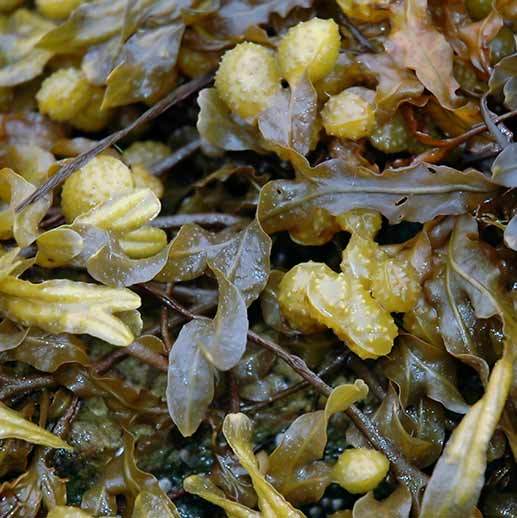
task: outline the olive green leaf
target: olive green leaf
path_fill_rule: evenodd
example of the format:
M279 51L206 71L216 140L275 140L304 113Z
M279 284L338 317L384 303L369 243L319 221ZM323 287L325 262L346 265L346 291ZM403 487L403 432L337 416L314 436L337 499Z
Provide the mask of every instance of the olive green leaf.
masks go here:
M222 508L229 518L260 518L264 515L256 511L254 511L239 503L226 498L224 494L208 477L200 475L192 475L184 479L183 486L188 493L194 494Z
M345 161L338 159L327 160L312 169L303 157L297 156L293 164L299 175L298 180L277 180L269 182L261 191L258 210L258 217L266 232L272 233L305 224L314 207L325 207L331 214L336 215L355 208L366 208L379 211L393 223L405 220L424 222L440 215L465 213L498 189L483 174L474 170L460 171L444 166L427 165L423 163L398 169L388 169L379 175L366 168L350 167Z
M35 328L25 331L25 335L20 344L12 350L7 352L5 356L6 360L23 362L31 366L40 371L47 372L54 372L64 364L75 363L86 365L90 362L85 346L77 336L66 334L49 334Z
M38 236L38 226L48 210L51 204L52 198L51 194L46 195L17 214L16 209L20 202L36 190L36 187L10 169L5 168L0 170L0 198L6 205L0 211L0 239L7 239L14 237L17 243L21 248L30 245Z
M270 456L268 473L277 489L291 502L297 503L318 501L332 479L329 467L325 464L317 461L322 458L327 442L327 427L330 417L335 413L344 411L351 405L367 396L369 387L361 380L356 380L354 384L345 384L334 388L327 401L325 409L304 414L297 418L284 433L280 443Z
M22 516L26 518L37 518L41 507L49 509L66 503L66 481L56 475L54 468L47 467L44 448L38 448L31 464L28 470L12 482L6 482L0 486L0 493L2 497L2 511L7 514Z
M239 460L241 464L248 473L251 479L258 498L258 505L263 517L268 517L289 518L304 517L305 515L292 507L285 499L266 479L259 469L257 460L253 452L252 439L252 423L250 419L242 413L236 414L228 414L225 418L223 424L223 433L229 445Z
M410 335L401 335L398 340L398 344L388 357L381 360L382 368L386 376L398 386L400 400L404 408L417 402L424 395L442 404L448 409L457 413L466 413L468 407L456 386L457 382L456 371L454 360L442 347L431 344Z
M391 17L392 27L390 35L385 44L386 50L400 67L408 68L414 70L421 83L436 96L441 105L448 109L452 109L458 106L460 99L454 92L460 87L453 74L453 51L445 36L434 27L427 9L428 0L408 0L403 3L397 4Z
M159 495L147 490L143 490L138 495L135 501L132 518L179 518L180 516L175 507L168 497L164 494Z
M487 360L492 360L495 353L486 331L488 324L486 319L498 315L502 318L505 328L505 334L514 339L517 327L513 305L509 297L504 291L499 268L490 254L489 246L479 242L476 220L469 216L462 216L456 220L453 232L443 258L443 270L425 286L439 314L440 329L447 349L450 353L474 367L479 373L484 383L487 383L488 373Z
M424 494L420 518L437 518L453 516L469 516L474 509L483 485L487 459L487 448L503 410L510 387L512 376L512 363L511 354L507 352L503 358L497 362L493 369L484 395L468 412L452 434L441 457L434 468L432 476Z
M200 91L197 100L200 110L197 122L197 128L200 135L205 141L215 147L228 151L234 151L253 150L260 152L262 148L256 143L259 139L258 133L256 129L242 121L237 119L231 114L229 109L220 98L214 88L209 88Z
M382 434L389 438L411 463L419 467L425 467L433 464L440 455L445 437L444 423L445 419L443 409L439 404L427 399L420 399L417 405L412 410L411 414L403 409L394 388L390 385L387 395L372 417ZM356 447L369 446L366 441L356 428L350 428L347 432L347 438L352 445Z
M47 518L92 518L92 515L84 511L79 508L70 506L57 506L51 509L47 515Z
M488 318L497 313L504 323L505 343L503 356L495 363L489 378L484 395L468 412L459 425L453 432L440 459L434 469L432 477L424 495L421 514L422 518L448 516L452 513L460 515L468 515L473 511L482 488L487 461L487 453L488 445L503 412L506 400L510 391L513 370L517 324L512 300L503 289L498 268L493 264L484 248L489 246L481 243L478 238L476 221L471 216L463 216L457 219L448 247L449 260L456 273L462 281L478 318Z
M51 333L65 332L79 334L89 334L116 345L128 345L133 341L134 336L129 326L121 319L120 314L137 309L140 305L140 298L131 291L124 289L114 289L98 285L61 279L45 281L37 284L11 277L0 280L0 311L13 321L28 326L35 326Z
M14 438L45 446L52 448L57 448L72 449L64 441L55 435L23 418L19 413L13 410L4 404L0 402L0 439Z
M259 117L258 124L262 136L269 145L291 148L303 155L307 154L311 148L313 143L317 140L316 121L318 115L317 106L317 93L305 74L288 90L281 90L272 100L267 108Z
M156 477L138 468L135 457L135 440L129 433L125 432L123 438L123 448L103 469L102 475L89 490L85 492L80 507L96 516L102 508L102 514L117 514L116 496L124 495L127 507L128 516L135 518L141 518L145 517L152 518L178 518L178 514L174 505L161 488Z
M467 293L463 289L462 280L455 274L452 262L446 261L443 270L425 284L425 288L431 302L438 313L439 328L446 348L448 352L477 371L484 382L488 379L489 370L487 361L493 353L491 343L485 325L477 320L475 312Z
M266 284L269 275L270 263L271 240L262 229L259 223L255 220L244 229L236 234L216 234L209 232L194 224L187 224L182 227L172 242L169 251L169 258L167 263L156 279L163 282L174 282L190 280L203 274L209 263L222 272L240 291L247 305L257 298Z
M46 34L39 43L39 47L62 53L68 53L74 50L81 50L89 45L102 41L117 33L121 30L124 20L123 12L127 4L126 0L101 0L93 3L87 2L80 5L65 22Z
M0 324L0 352L9 351L16 348L21 345L26 337L29 330L19 327L8 319L4 319Z
M388 497L380 501L375 498L373 492L369 492L354 503L352 518L377 518L381 517L392 518L408 518L412 504L410 491L405 486L399 485Z
M183 326L170 353L169 362L167 392L167 401L171 417L184 437L192 435L198 428L214 395L214 369L227 370L235 366L241 358L246 348L248 325L247 310L239 291L219 270L212 268L217 277L219 288L219 297L217 313L213 320L202 318L195 319Z
M171 89L174 76L173 72L185 27L181 22L163 26L164 27L151 28L138 31L126 41L117 58L116 67L112 70L107 79L107 88L103 103L103 108L115 107L141 101L151 102L167 93L167 86Z
M54 27L53 23L34 12L24 9L19 9L12 14L0 29L0 52L2 56L2 65L0 69L0 87L11 87L27 82L41 74L45 66L52 56L52 52L36 47L40 39Z

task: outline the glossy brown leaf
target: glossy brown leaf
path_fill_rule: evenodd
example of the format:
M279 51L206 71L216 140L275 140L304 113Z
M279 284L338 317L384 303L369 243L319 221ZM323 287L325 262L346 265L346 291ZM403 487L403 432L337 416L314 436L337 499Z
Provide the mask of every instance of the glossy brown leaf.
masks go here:
M395 5L392 17L392 29L389 37L385 45L388 52L400 67L413 69L421 83L436 96L441 105L449 109L456 108L461 101L455 93L459 86L453 75L453 51L446 39L433 25L427 10L427 0L408 0Z
M135 439L126 432L123 441L123 447L111 461L104 467L103 474L85 494L81 504L81 508L96 515L100 512L113 514L117 514L116 495L124 495L128 511L135 518L145 517L152 518L177 518L178 514L174 505L160 487L158 481L154 476L139 469L136 463L135 454Z
M488 443L494 431L503 410L510 386L512 374L511 356L508 354L494 365L484 396L472 407L452 434L441 457L434 469L433 474L424 494L420 516L424 518L446 517L452 514L469 516L474 509L483 485Z
M171 81L174 77L173 72L184 30L184 25L179 23L138 31L126 41L118 57L116 66L107 77L107 88L103 104L104 108L112 107L129 104L139 101L151 102L167 93L166 86L172 87Z
M263 138L270 145L293 149L303 155L307 154L317 139L318 130L317 119L317 95L314 88L306 76L304 76L287 90L282 90L273 98L269 106L260 116L258 122L259 128Z
M258 133L255 128L232 116L229 109L219 97L214 87L202 90L199 94L197 100L200 110L199 116L197 122L197 128L201 137L211 145L226 151L241 151L251 149L251 150L260 151L261 147L258 142Z
M258 216L265 230L270 233L288 229L303 223L311 207L323 206L334 215L356 208L366 208L379 211L393 223L405 219L412 221L426 221L440 214L461 214L474 206L497 188L480 173L473 170L462 172L443 166L434 166L422 164L399 169L389 169L378 175L364 168L349 168L346 163L338 159L330 160L310 169L308 163L299 156L294 164L300 176L297 180L276 180L269 183L262 189L258 210Z
M204 273L209 263L222 272L240 291L247 305L257 298L267 282L270 266L269 256L271 248L271 240L264 232L258 222L254 221L243 230L236 234L225 234L219 235L209 232L194 224L184 225L180 230L170 246L168 263L156 279L163 281L184 281L198 277Z
M445 436L443 409L436 402L421 399L416 407L412 410L412 414L403 410L394 388L391 385L388 394L374 414L373 418L382 433L389 438L411 463L420 467L432 465L440 455ZM347 430L347 439L356 447L367 446L367 442L356 428Z
M356 380L354 384L346 384L336 387L330 395L324 410L307 413L297 418L283 434L281 442L270 456L268 473L272 478L275 485L289 501L296 503L316 501L320 499L327 486L331 481L330 468L323 463L315 462L322 458L327 441L327 429L328 421L334 413L342 412L357 401L365 398L368 392L368 386L361 380Z
M383 369L386 376L398 386L400 399L403 406L413 405L424 395L442 404L448 409L457 413L464 413L469 409L457 388L457 379L454 361L442 347L431 344L411 336L403 335L398 338L398 344L389 357L383 360Z
M369 492L358 500L354 505L352 514L352 518L376 518L380 517L393 518L408 518L411 508L412 501L410 492L406 487L401 485L396 488L388 497L380 501L375 499L373 492Z
M389 121L396 111L400 104L407 101L411 102L416 100L423 93L424 89L422 85L416 78L412 72L404 68L399 67L391 57L385 53L379 53L377 54L366 54L360 55L358 59L366 68L372 74L374 74L378 82L376 89L375 104L375 110L376 118L379 124L383 124Z

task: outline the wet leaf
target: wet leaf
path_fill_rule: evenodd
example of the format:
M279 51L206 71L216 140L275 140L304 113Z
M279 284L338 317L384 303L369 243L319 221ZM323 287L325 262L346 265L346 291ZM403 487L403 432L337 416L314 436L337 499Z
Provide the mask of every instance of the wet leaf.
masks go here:
M165 494L158 495L144 489L137 497L135 501L132 518L179 518L179 515L174 506L170 501Z
M182 327L171 351L169 358L167 401L170 415L183 436L190 436L196 431L204 417L214 395L214 369L205 357L201 348L196 345L211 336L212 328L210 320L193 320Z
M443 348L423 341L408 335L399 336L398 344L388 357L383 360L383 371L390 380L397 384L401 402L404 407L414 404L424 395L442 404L448 409L457 413L464 413L468 410L468 406L463 399L457 388L456 369L452 359Z
M414 415L407 412L402 408L397 395L391 384L387 395L372 417L382 434L389 438L411 463L419 467L425 467L433 464L440 455L445 437L443 409L438 404L428 400L419 400L418 405L413 409ZM366 441L356 428L347 430L347 438L353 446L358 447L368 446Z
M10 169L5 168L0 171L0 199L8 205L0 210L0 239L7 239L14 237L19 246L23 247L31 244L37 237L39 233L38 226L48 210L52 200L52 195L48 194L33 204L18 213L15 210L20 202L35 191L36 187Z
M304 514L293 508L284 498L266 479L259 469L257 460L253 452L252 445L252 424L248 417L240 413L238 414L228 414L223 423L223 433L228 443L251 478L258 498L258 505L264 517L292 518L305 516Z
M358 61L363 64L369 72L375 75L378 81L376 89L375 104L375 112L376 118L379 124L383 124L389 121L396 111L400 104L407 101L413 101L423 94L424 89L422 85L416 78L413 73L404 68L400 68L388 54L384 53L376 54L364 54L359 56Z
M135 518L145 517L152 518L171 517L175 518L179 516L174 505L160 487L157 479L152 475L138 468L135 458L135 439L125 431L123 441L123 449L103 468L103 474L93 487L85 493L81 504L81 508L97 516L102 509L102 514L117 514L117 509L115 501L116 496L124 495L129 515ZM105 507L102 502L109 504Z
M285 432L280 443L270 456L268 474L272 479L274 484L289 501L296 503L318 501L332 479L329 468L325 464L315 462L322 458L327 442L327 427L330 417L335 413L344 411L351 405L367 396L368 386L361 380L356 380L354 384L340 385L334 389L328 399L324 410L303 414L294 421ZM313 474L311 468L317 468Z
M41 74L45 66L52 56L52 52L37 47L39 40L54 27L53 23L34 12L24 9L19 9L12 14L0 30L0 52L2 56L2 65L0 69L0 87L7 87L16 86L31 80Z
M26 363L43 372L54 372L64 364L73 363L78 363L84 365L89 364L89 359L84 345L76 336L64 334L51 335L34 328L25 332L26 335L20 345L7 353L6 358L12 361L18 361Z
M115 345L128 345L135 339L130 328L117 315L140 307L140 298L131 291L124 289L114 289L97 285L61 279L47 281L37 284L12 277L0 281L0 308L5 315L12 320L27 326L33 325L52 333L65 332L79 334L89 334L105 340Z
M517 143L515 143L507 146L497 157L492 166L492 181L497 184L512 188L517 186Z
M505 229L504 234L504 241L507 246L512 249L517 251L517 216L514 216L508 223Z
M21 328L15 325L14 323L7 319L4 319L0 324L0 352L9 351L16 348L21 344L22 344L28 332L28 329Z
M246 348L248 325L247 310L239 291L219 270L213 269L218 281L219 291L218 309L214 319L197 319L190 322L183 327L170 353L169 362L167 398L170 414L182 434L188 436L195 432L205 415L207 407L212 400L214 388L214 368L221 370L229 370L239 362Z
M393 28L385 45L387 51L400 67L413 69L421 83L436 96L441 105L451 110L459 105L460 99L455 93L459 86L453 75L453 51L447 40L433 25L427 10L427 0L409 0L396 5L391 19Z
M440 214L461 214L474 206L496 188L480 173L473 170L462 172L443 166L434 166L422 164L399 169L389 169L379 176L364 168L349 168L347 164L339 159L329 160L311 169L300 157L294 165L300 175L299 180L277 180L270 182L262 189L258 209L258 216L265 230L269 233L292 228L303 223L313 207L323 206L334 215L356 208L366 208L379 211L393 223L405 219L412 221L426 221Z
M169 247L164 247L162 251L151 257L140 259L132 259L128 257L114 236L108 235L107 243L104 245L87 260L86 267L89 274L96 280L106 285L119 288L131 286L135 284L142 283L152 280L164 267L167 261L169 251Z
M258 122L259 128L263 138L270 144L284 148L290 148L305 156L309 152L317 138L317 95L314 88L306 76L302 76L288 91L282 90L275 96L268 107L260 116Z
M66 481L57 476L54 469L46 465L44 449L38 448L29 470L13 481L5 483L0 486L0 494L2 498L0 505L0 511L6 515L13 513L23 518L36 517L41 506L49 509L66 504Z
M184 30L184 24L177 23L161 27L146 29L137 32L127 40L119 54L116 66L110 73L107 79L107 88L103 104L103 108L119 106L141 101L151 102L166 93L163 85L172 85L170 79L174 77L173 72Z
M380 501L375 499L373 492L369 492L354 503L352 518L376 518L380 517L393 518L408 518L412 504L410 491L404 486L400 485L386 498Z
M36 258L37 263L48 268L53 268L68 265L85 268L92 277L106 285L116 287L124 287L152 280L163 268L167 260L168 250L166 246L150 257L134 259L125 254L124 246L131 246L127 239L134 239L134 233L146 228L146 224L156 216L160 209L160 201L150 189L142 189L106 202L96 207L86 214L78 216L71 225L64 225L41 234L37 240L38 250Z
M225 497L224 493L206 476L193 475L188 477L184 481L184 489L188 492L196 495L222 508L226 513L229 518L261 518L261 514Z
M0 439L14 438L24 440L34 444L38 444L52 448L57 448L72 449L62 439L42 428L26 420L17 412L0 402Z
M171 244L167 265L157 277L159 281L172 282L184 281L198 277L204 273L209 263L222 272L240 291L247 305L257 298L267 282L270 266L269 258L271 247L271 240L264 232L258 222L254 221L243 230L236 234L230 235L225 234L219 235L211 233L194 224L187 224L182 227Z
M497 313L503 320L505 336L505 347L503 357L494 365L483 396L469 411L451 436L443 454L434 469L432 477L424 495L421 516L446 516L452 509L455 513L468 515L474 509L483 485L486 466L488 445L503 411L510 389L514 357L516 324L513 304L502 288L499 270L493 265L478 239L476 220L468 216L463 216L457 220L449 245L449 253L453 258L455 270L462 279L478 318L487 318Z
M500 60L494 68L491 76L489 80L489 92L493 95L504 101L508 108L513 109L517 109L517 54L513 54Z
M510 386L512 375L512 365L511 356L508 352L493 368L484 396L472 407L452 434L441 457L435 467L431 478L424 494L420 516L424 518L450 516L451 514L468 516L473 512L483 485L487 460L486 458L488 445L503 410Z
M200 110L199 116L197 122L197 128L201 137L207 142L213 146L228 151L241 151L251 149L259 152L261 148L257 143L258 137L258 132L251 126L231 115L230 111L218 95L214 87L202 90L199 94L197 100Z

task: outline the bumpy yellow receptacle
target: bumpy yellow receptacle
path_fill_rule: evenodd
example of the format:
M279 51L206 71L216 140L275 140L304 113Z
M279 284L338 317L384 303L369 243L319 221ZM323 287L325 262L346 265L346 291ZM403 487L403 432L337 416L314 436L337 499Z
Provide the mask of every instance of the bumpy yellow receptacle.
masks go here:
M343 138L354 140L369 136L373 131L375 127L375 114L373 106L374 92L365 88L359 87L352 87L330 98L325 104L321 112L322 121L327 134Z
M280 90L280 76L273 52L269 49L253 43L246 42L238 45L224 54L215 78L215 87L220 98L225 102L232 112L244 118L255 117L266 108L271 97Z
M336 63L339 54L340 42L339 28L333 20L325 20L317 18L313 18L306 22L302 22L291 28L282 39L278 47L278 60L283 77L291 84L295 83L303 74L307 73L310 80L315 82L327 75L333 68Z
M334 481L340 485L351 494L365 493L374 489L385 477L389 469L389 462L385 455L375 450L366 448L347 449L340 455L332 473Z
M65 181L62 192L61 204L66 220L71 223L77 216L86 212L101 203L117 195L130 191L134 188L134 180L130 170L122 161L110 156L100 156L93 159L81 169L75 172Z
M45 79L36 95L37 100L40 112L47 115L52 119L61 122L68 121L86 107L90 100L92 93L92 87L81 70L74 68L67 68L58 70Z
M306 298L306 289L312 277L327 274L333 272L325 264L313 262L299 263L284 275L279 285L278 300L281 310L291 327L297 330L308 334L324 330L325 326L317 321L310 313L310 307Z

